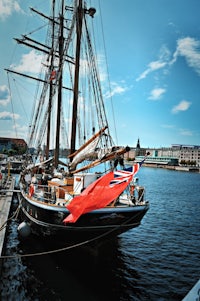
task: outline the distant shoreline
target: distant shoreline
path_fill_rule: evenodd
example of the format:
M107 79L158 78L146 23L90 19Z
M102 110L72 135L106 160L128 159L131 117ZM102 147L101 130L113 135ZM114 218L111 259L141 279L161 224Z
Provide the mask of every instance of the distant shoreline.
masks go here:
M200 173L200 169L199 167L185 166L173 166L161 164L155 164L143 163L143 166L153 168L162 168L171 170L182 171L195 172ZM125 161L126 164L130 165L134 164L134 161Z

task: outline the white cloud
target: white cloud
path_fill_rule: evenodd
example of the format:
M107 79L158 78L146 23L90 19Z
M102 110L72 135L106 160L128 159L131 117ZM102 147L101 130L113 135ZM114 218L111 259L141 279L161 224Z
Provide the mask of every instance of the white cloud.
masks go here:
M140 81L142 79L146 78L150 73L160 69L162 69L166 67L168 68L174 64L177 60L179 56L180 56L184 57L189 67L193 68L200 76L200 40L195 39L190 37L186 37L177 40L177 44L176 49L172 57L171 58L171 53L168 48L164 45L162 45L159 56L159 59L155 61L150 62L148 65L146 70L141 74L139 76L136 80L136 81Z
M146 78L146 76L150 73L154 71L162 68L166 66L166 62L163 62L159 60L157 61L153 61L148 64L148 68L136 79L136 81L140 81L142 79Z
M103 82L107 81L108 77L108 75L106 71L105 65L105 57L101 54L99 53L97 56L97 69L98 67L100 81ZM85 77L86 75L87 77L90 72L92 73L91 69L93 64L87 58L83 59L83 57L80 61L80 67L81 65L80 72L80 76ZM74 66L71 67L74 68Z
M27 136L27 127L23 126L15 125L17 126L14 126L10 129L0 129L0 136L3 137L9 137L13 138L13 137L17 138L21 138L25 140L26 140Z
M1 87L0 85L0 105L6 106L10 101L10 96L9 91L6 85L2 85Z
M18 137L23 137L25 140L27 137L28 126L27 125L23 125L23 126L15 122L15 124L13 126L13 130L16 136L16 133ZM13 135L14 137L14 134Z
M36 74L40 72L41 72L41 63L43 59L44 61L44 66L46 62L43 55L37 54L35 50L32 50L27 54L22 55L21 61L20 61L19 65L11 65L11 68L16 71L21 72L35 73Z
M11 112L3 111L5 112L0 112L0 121L3 120L11 120L15 119L15 120L20 118L20 115L18 114L12 114Z
M167 129L172 129L179 133L179 135L184 136L193 136L194 134L191 130L187 129L183 129L183 128L178 129L173 125L168 124L164 124L160 126Z
M170 51L166 46L167 45L162 45L162 47L161 47L158 60L150 62L147 67L147 68L136 80L136 81L140 81L142 79L146 78L147 75L155 71L163 68L168 66L168 62L170 61L171 52Z
M182 100L180 103L172 108L172 113L174 113L174 114L179 112L180 111L184 111L188 110L191 105L191 102L185 101L187 100Z
M156 88L152 90L150 94L149 99L153 100L157 100L161 98L162 96L166 91L166 89L162 88Z
M106 60L104 55L102 54L98 54L97 58L97 62L99 70L99 73L100 79L103 83L104 82L108 80L108 74L106 70Z
M23 11L20 7L18 2L14 0L0 0L0 19L2 19L3 20L12 15L13 12L23 12Z
M111 85L111 91L110 91L105 94L105 98L109 98L117 94L123 94L126 90L127 92L128 88L126 86L112 82Z
M179 55L180 56L185 57L187 64L192 68L200 75L200 50L199 52L200 45L200 41L190 37L186 37L186 38L179 39L177 42L177 48L173 56L173 59L171 63L177 62L176 61Z
M173 129L174 127L174 125L164 124L160 126L164 128Z
M185 136L193 136L193 132L187 129L181 129L179 130L180 134L180 135Z

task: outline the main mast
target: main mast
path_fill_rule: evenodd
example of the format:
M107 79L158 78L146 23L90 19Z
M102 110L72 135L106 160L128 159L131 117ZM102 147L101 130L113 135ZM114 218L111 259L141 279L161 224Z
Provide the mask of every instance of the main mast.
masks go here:
M71 154L75 152L76 134L77 113L78 101L79 81L80 59L81 39L82 33L83 13L84 13L82 4L82 0L79 0L78 3L76 20L77 24L76 29L76 48L75 65L74 84L73 103L72 121L71 138L71 145L70 154Z
M77 10L76 23L76 43L75 64L74 82L73 101L72 122L71 136L70 153L70 155L74 153L76 150L76 139L77 119L78 98L79 94L79 79L80 63L81 47L82 33L82 29L84 14L89 14L89 16L93 17L96 11L94 8L91 8L87 9L83 6L83 2L82 0L78 0ZM70 156L70 160L72 161L74 156Z

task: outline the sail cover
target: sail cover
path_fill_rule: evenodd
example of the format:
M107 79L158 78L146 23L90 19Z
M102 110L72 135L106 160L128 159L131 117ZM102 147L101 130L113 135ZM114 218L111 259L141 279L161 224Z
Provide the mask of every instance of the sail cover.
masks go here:
M68 156L68 158L73 158L72 162L70 164L70 169L75 169L77 164L81 163L81 162L90 158L92 157L90 156L96 157L95 149L96 149L98 143L100 138L107 128L107 126L105 126L98 132L95 134L87 141L77 150L73 153Z
M76 222L79 217L83 214L91 211L97 209L102 208L109 204L117 198L126 188L133 178L134 174L134 170L132 167L132 171L128 171L122 170L114 172L110 172L107 174L101 177L91 184L78 196L73 199L66 207L71 213L64 219L63 223L72 223Z
M89 142L91 143L89 144L83 149L74 156L73 160L70 165L70 168L75 168L77 164L82 162L84 160L88 159L93 155L95 154L95 149L98 143L99 139L99 137L96 137L93 141Z

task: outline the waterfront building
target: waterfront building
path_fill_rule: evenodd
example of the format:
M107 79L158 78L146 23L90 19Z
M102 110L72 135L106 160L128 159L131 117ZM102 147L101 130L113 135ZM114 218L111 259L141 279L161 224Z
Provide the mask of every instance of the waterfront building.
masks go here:
M137 159L138 162L147 152L150 152L150 155L146 161L147 164L151 162L151 163L173 165L183 165L181 166L188 165L193 166L200 167L200 145L190 145L172 144L171 147L149 148L143 148L140 146L140 142L138 138L137 142L136 147L131 147L129 152L124 156L125 160L131 160Z
M172 148L175 149L179 149L179 160L180 164L184 164L184 162L186 166L188 162L189 163L191 164L193 161L193 165L200 167L200 146L194 145L172 145Z
M16 145L19 148L26 148L27 146L26 142L23 140L25 139L11 138L0 137L0 152L3 152L5 150L9 150L15 147Z
M141 147L139 137L136 144L136 147L130 147L130 151L125 154L124 157L125 160L134 161L137 157L137 161L143 157L144 157L147 152L150 152L150 155L146 161L146 163L151 162L158 164L179 165L186 166L188 165L193 166L200 167L200 145L193 145L173 144L169 147L151 148L145 148ZM27 146L26 142L22 139L12 138L8 138L0 137L0 154L5 150L11 149L15 145L21 148L26 148ZM63 157L68 156L68 150L63 150ZM29 148L29 152L33 154L35 150L30 151ZM53 153L53 150L50 151Z

